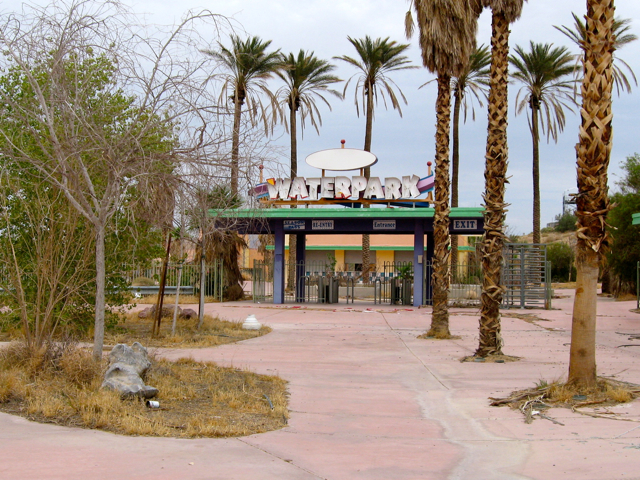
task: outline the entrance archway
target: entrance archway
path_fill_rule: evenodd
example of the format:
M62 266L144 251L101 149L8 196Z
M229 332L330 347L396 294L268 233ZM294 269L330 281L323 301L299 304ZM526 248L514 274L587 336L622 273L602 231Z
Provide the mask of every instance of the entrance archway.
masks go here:
M273 234L275 238L273 277L273 304L285 304L285 234L296 234L296 257L300 265L295 271L297 288L305 288L302 279L305 275L304 262L306 255L306 240L308 235L345 234L413 234L413 305L417 306L425 304L425 292L430 291L430 277L424 274L425 265L433 256L433 208L316 208L239 210L225 213L226 218L233 219L233 228L243 234ZM450 230L452 234L465 235L477 235L483 233L483 217L481 208L452 208L450 214ZM296 298L304 299L304 291L297 291Z

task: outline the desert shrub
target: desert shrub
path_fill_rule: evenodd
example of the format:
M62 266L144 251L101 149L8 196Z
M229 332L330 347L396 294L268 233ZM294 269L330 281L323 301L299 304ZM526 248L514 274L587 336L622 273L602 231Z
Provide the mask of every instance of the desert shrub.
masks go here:
M576 278L576 272L574 264L574 253L570 246L564 243L552 243L547 246L547 261L551 262L551 276L553 282L566 282Z
M155 286L156 284L155 280L152 279L147 277L136 277L132 282L132 286Z
M640 239L639 235L640 227L632 225L632 214L640 211L640 197L636 194L627 194L617 193L612 196L612 202L615 206L608 216L607 220L611 237L611 249L607 256L607 262L610 269L612 293L617 296L627 293L636 293L636 285L637 265L640 260Z
M555 228L555 232L560 232L562 233L570 231L574 231L578 228L576 227L577 217L572 213L566 213L563 215L557 217L557 224Z

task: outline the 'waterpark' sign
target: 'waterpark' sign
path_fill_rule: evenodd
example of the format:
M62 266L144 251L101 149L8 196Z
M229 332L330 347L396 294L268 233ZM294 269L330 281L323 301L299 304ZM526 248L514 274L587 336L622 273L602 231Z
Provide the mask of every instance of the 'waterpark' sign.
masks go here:
M404 176L400 179L396 177L386 177L383 185L379 177L354 176L350 178L345 176L325 177L312 178L296 177L292 180L288 178L269 179L264 183L257 185L254 189L254 193L257 198L267 198L271 200L289 200L300 199L307 200L360 198L393 200L418 198L423 192L428 191L431 198L434 185L432 174L422 179L416 175Z

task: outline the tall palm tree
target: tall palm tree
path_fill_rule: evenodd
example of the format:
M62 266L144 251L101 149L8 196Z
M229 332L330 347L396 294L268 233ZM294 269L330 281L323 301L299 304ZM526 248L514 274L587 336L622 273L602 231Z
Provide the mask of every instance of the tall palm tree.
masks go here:
M576 293L574 301L568 382L581 388L594 386L596 382L596 369L595 350L597 285L600 261L608 246L608 237L605 229L607 213L610 209L607 185L607 172L612 145L612 90L615 83L613 69L613 54L616 44L613 30L614 0L587 0L587 7L582 90L581 123L577 148L577 177L578 189L576 214L577 218Z
M631 83L623 70L625 70L629 73L634 84L638 85L637 78L630 65L615 54L613 57L613 80L619 97L621 91L631 93ZM614 39L615 49L618 50L628 44L639 39L636 35L630 32L631 24L631 19L614 18L612 29ZM579 16L572 12L574 23L573 29L566 26L553 26L559 31L565 35L582 50L584 49L584 44L586 40L586 26ZM578 61L582 60L582 55L577 57ZM617 63L621 64L624 69L618 66ZM576 69L579 73L582 69Z
M482 5L492 9L492 25L490 83L488 109L488 129L486 153L484 207L484 233L482 249L483 285L481 300L481 316L479 324L479 346L474 355L481 357L502 353L500 306L504 289L501 283L502 253L505 237L505 204L504 199L507 170L508 149L507 141L508 97L508 64L510 24L520 17L524 0L482 0Z
M482 100L487 98L489 81L489 67L491 60L491 55L488 46L480 46L472 52L467 67L458 75L452 78L452 85L454 100L452 147L451 180L451 207L459 207L458 183L459 169L459 127L461 110L464 114L464 121L466 122L468 107L471 106L472 117L475 121L475 110L473 106L474 97L482 107ZM458 247L458 235L451 235L451 267L454 278L457 273Z
M399 44L395 41L390 41L388 37L384 39L378 38L374 40L367 36L363 39L355 39L347 37L349 41L356 50L358 56L355 58L344 55L333 58L344 61L359 70L345 84L343 94L344 96L352 79L357 78L354 94L354 100L358 117L360 113L360 104L365 111L366 120L364 150L370 152L371 148L374 109L380 95L386 108L387 104L387 96L392 107L402 116L401 106L396 91L398 92L403 102L407 104L405 96L388 74L396 71L416 68L404 54L409 46L408 44ZM370 263L370 236L366 233L363 237L362 253L363 261L363 277L367 280ZM370 178L370 167L366 167L364 173L366 178Z
M514 48L515 54L509 57L510 65L514 68L511 77L523 84L516 99L516 114L520 113L527 108L531 115L528 119L533 142L533 244L541 243L540 226L539 148L539 130L547 134L547 142L551 138L557 143L558 133L563 131L565 123L564 107L572 111L570 104L573 104L572 94L575 81L566 78L576 70L573 56L566 47L554 47L550 44L535 43L531 41L528 53L519 44Z
M276 73L286 84L276 92L276 96L281 104L288 106L289 110L289 119L288 124L285 116L285 126L289 130L291 141L290 174L292 179L297 176L297 114L300 113L300 125L303 134L306 118L319 134L319 127L322 123L319 109L315 101L320 100L331 110L331 106L326 97L327 94L342 98L339 92L330 88L332 84L343 81L331 73L336 67L325 60L318 59L313 52L308 53L301 49L297 56L292 53L282 56L283 69ZM296 235L289 235L289 284L293 286L296 258Z
M412 0L416 13L423 64L429 71L437 73L438 93L436 103L436 143L435 172L434 253L432 278L433 290L433 306L432 323L427 335L439 338L450 338L448 309L449 267L448 261L450 240L449 231L449 145L451 106L451 78L462 74L467 67L471 54L476 48L475 39L477 28L477 19L481 11L479 3L466 0Z
M291 139L291 175L293 179L297 174L297 116L299 112L301 130L304 130L306 118L319 134L319 127L323 124L316 101L320 99L331 111L331 106L325 95L327 94L342 98L341 93L330 88L331 84L343 81L331 73L336 67L327 61L317 58L313 52L306 52L301 49L296 56L292 52L288 55L282 55L282 61L283 69L276 73L286 84L277 91L276 96L281 104L288 106L289 110L289 121L284 123L289 131Z
M220 95L221 102L227 99L232 100L234 117L232 137L231 177L230 186L232 195L238 195L239 159L240 129L243 105L247 104L247 111L253 124L260 117L267 127L267 116L259 94L265 94L272 105L276 106L276 100L266 83L282 66L280 51L266 52L272 41L264 41L255 35L244 40L236 35L230 35L231 45L230 49L218 42L219 50L206 50L202 52L218 61L226 72L223 76L223 82Z

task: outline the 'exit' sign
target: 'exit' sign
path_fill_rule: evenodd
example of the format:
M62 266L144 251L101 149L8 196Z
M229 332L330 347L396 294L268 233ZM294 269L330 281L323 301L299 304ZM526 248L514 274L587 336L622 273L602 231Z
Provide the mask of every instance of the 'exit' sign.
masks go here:
M453 223L453 229L456 230L476 230L477 228L477 220L454 220Z

